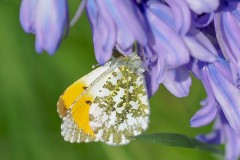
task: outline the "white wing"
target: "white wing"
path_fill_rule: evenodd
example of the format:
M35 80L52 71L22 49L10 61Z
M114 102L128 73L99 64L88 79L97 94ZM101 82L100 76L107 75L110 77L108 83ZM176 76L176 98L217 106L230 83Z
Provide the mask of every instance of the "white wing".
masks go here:
M66 90L62 96L61 95L58 105L59 106L60 104L64 107L57 107L60 108L65 108L66 112L63 116L63 121L61 127L61 133L66 141L75 142L85 142L98 141L98 139L95 135L95 133L92 129L89 124L89 110L93 102L96 97L96 95L103 86L109 77L111 71L116 67L108 64L98 68L93 71L87 75L81 78ZM85 89L80 92L81 87ZM76 92L79 92L76 97ZM68 102L70 98L72 101Z
M147 129L148 125L149 117L149 106L147 94L145 84L144 78L142 74L138 74L128 68L128 66L122 65L117 68L113 71L101 90L96 94L96 97L90 108L90 125L98 139L110 145L121 145L129 143L131 137L135 136L140 134Z

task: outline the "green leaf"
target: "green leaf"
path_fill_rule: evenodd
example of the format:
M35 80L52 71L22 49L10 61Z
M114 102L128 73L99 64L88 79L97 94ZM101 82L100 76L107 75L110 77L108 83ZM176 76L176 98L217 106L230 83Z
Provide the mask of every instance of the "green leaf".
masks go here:
M140 140L153 143L159 144L167 146L181 147L184 148L190 148L203 150L217 154L224 155L223 149L222 151L219 147L219 146L203 143L199 141L194 138L188 137L188 136L176 133L157 133L153 134L149 134L141 135L134 137L133 138L133 139Z

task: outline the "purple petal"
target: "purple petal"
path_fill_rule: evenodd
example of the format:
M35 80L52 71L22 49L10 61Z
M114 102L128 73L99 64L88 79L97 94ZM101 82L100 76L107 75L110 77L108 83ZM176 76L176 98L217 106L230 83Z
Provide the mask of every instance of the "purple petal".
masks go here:
M191 78L189 74L188 70L187 70L183 67L179 67L179 68L167 71L166 70L165 79L163 83L164 85L174 96L179 97L184 97L188 95L190 86L191 86Z
M224 125L224 129L227 140L225 150L225 159L228 160L238 160L238 159L240 156L240 138L229 125Z
M195 27L202 28L209 26L209 24L213 21L214 17L214 12L211 13L207 14L200 15L194 14L193 13L194 20L193 22Z
M240 124L239 126L240 118L240 103L239 99L240 95L240 91L235 87L228 81L224 78L214 66L215 65L210 64L209 66L208 64L208 78L212 88L213 92L223 111L226 117L230 124L237 133L240 134Z
M196 112L194 116L192 117L191 122L191 127L200 127L208 124L213 121L216 116L218 110L217 109L217 104L214 99L205 99L208 100L204 102L207 102L200 110Z
M235 33L239 33L240 29L240 25L238 21L239 20L235 18L234 15L229 12L226 12L223 16L224 26L223 26L225 31L226 37L227 38L229 43L229 47L231 48L233 52L236 56L237 60L240 60L240 52L239 54L240 48L239 44L240 42L240 37Z
M229 62L224 59L220 58L218 58L218 60L213 63L214 65L224 78L231 83L234 84L233 77L232 73L231 72Z
M228 160L237 160L239 158L240 154L240 149L239 151L240 145L240 136L236 134L236 133L233 129L229 124L229 123L224 114L221 110L220 113L219 112L222 128L221 126L222 134L225 138L225 145L226 143L225 150L225 159Z
M159 82L158 84L157 79L159 75L155 73L159 72L158 71L158 68L157 63L158 65L158 61L157 59L152 61L150 66L148 68L146 72L145 70L145 75L146 85L149 98L150 97L156 93L159 87Z
M227 56L228 54L226 53L230 53L230 51L225 42L227 42L227 39L224 33L224 30L222 30L223 26L222 20L221 18L222 14L223 13L219 12L217 13L216 13L214 18L214 22L216 33L216 37L220 46L224 56L229 57Z
M111 57L113 47L116 46L122 50L124 55L129 55L129 50L136 40L139 43L143 46L147 44L147 36L145 32L145 25L143 22L143 18L135 2L131 1L125 1L111 0L113 1L105 0L88 0L86 7L89 19L90 20L93 32L93 39L96 57L96 58L100 65L104 65Z
M167 69L166 68L166 62L164 56L165 55L159 54L158 56L157 63L158 61L157 65L157 69L155 73L157 76L158 74L157 82L159 83L163 83L163 81L164 81Z
M171 8L175 18L176 24L176 29L181 35L185 35L188 31L190 29L191 21L191 16L190 11L186 3L182 0L165 0L169 5Z
M100 65L104 65L111 58L112 54L112 50L115 43L116 36L116 32L115 25L111 18L109 18L109 14L107 7L102 3L97 3L93 0L89 0L87 4L87 8L89 19L91 23L93 30L93 38L95 53L96 58ZM104 10L106 11L104 12L100 12L99 10L100 8ZM101 19L101 21L98 20Z
M128 48L123 49L118 45L116 45L116 47L119 52L124 54L125 55L130 55L133 51L133 46L131 46Z
M104 0L108 7L110 14L115 21L116 24L118 29L117 38L117 42L121 48L125 49L128 48L134 43L135 39L142 45L145 46L147 43L147 37L145 33L144 27L144 23L141 23L141 19L140 14L138 14L139 11L137 7L133 1L124 1L114 0L108 1L110 0ZM101 1L100 3L103 3L102 0Z
M214 130L213 132L205 135L201 134L203 135L198 135L197 138L198 140L206 143L215 144L220 144L220 131L218 130Z
M155 7L152 11L152 9L151 5L150 7L146 9L146 15L153 33L155 42L156 43L152 44L154 49L159 55L164 54L162 56L164 59L167 68L172 69L170 68L175 68L184 64L188 63L189 59L189 54L187 49L181 37L173 30L171 26L168 25L169 21L165 21L166 19L165 15L167 15L170 17L172 17L172 15L168 15L168 14L172 12L165 12L165 14L157 14L158 9L161 13L166 10L166 6L161 4L159 4L157 9Z
M169 27L174 30L176 29L176 23L171 10L168 6L164 5L160 2L155 0L151 0L147 2L147 6L149 10L150 9L156 16L157 14L157 17L161 17L160 19L165 23L169 26L167 27Z
M38 6L36 12L36 19L35 23L36 35L36 49L39 53L43 51L44 50L48 51L50 54L54 53L58 47L61 41L68 23L68 12L66 0L50 0L52 1L46 0L42 0L38 2Z
M185 0L186 2L192 10L198 14L209 13L215 11L218 7L220 2L218 1L220 0L210 0L212 1L206 0Z
M240 88L240 76L237 71L233 64L230 62L230 66L232 74L233 81L234 85L238 88Z
M240 7L239 2L230 1L227 3L222 3L227 5L221 5L222 10L221 10L215 14L214 20L216 31L216 33L217 39L222 50L223 54L226 58L226 59L230 60L231 65L238 74L240 74L240 62L239 64L240 58L240 48L238 44L240 43L240 39L237 33L239 33L240 31L240 16L239 18L240 11Z
M190 61L187 65L186 63L186 68L192 72L194 76L198 79L200 79L201 71L199 69L198 62L200 62L196 59L191 57Z
M194 57L202 61L208 62L212 62L216 60L217 56L217 52L216 50L208 38L202 33L198 30L195 29L191 29L191 31L187 36L183 36L183 38L187 46L190 51L190 54Z
M30 33L36 32L35 31L35 27L34 22L36 14L36 9L38 4L38 0L22 0L20 11L20 22L25 32Z
M216 120L214 125L214 129L212 133L207 134L203 135L202 133L202 135L198 135L197 138L199 140L206 143L215 144L222 144L224 142L225 138L223 134L222 128L222 124L219 118L217 119Z
M194 127L199 127L205 125L206 125L212 121L216 116L218 110L217 108L218 104L215 99L214 95L212 91L212 89L207 76L206 72L202 72L202 74L198 77L201 78L203 84L207 94L207 98L201 102L202 108L192 117L191 122L191 126ZM205 67L202 69L204 70L207 68Z

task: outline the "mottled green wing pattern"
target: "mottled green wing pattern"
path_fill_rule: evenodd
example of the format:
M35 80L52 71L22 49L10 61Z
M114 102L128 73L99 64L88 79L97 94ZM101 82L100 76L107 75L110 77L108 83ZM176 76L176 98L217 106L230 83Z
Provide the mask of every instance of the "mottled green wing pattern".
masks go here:
M147 129L148 125L150 111L149 110L149 104L143 74L144 73L135 71L137 68L132 68L125 65L119 65L115 70L110 73L111 75L97 94L95 99L92 104L89 113L90 121L90 125L96 136L99 140L111 145L121 145L129 143L130 137L135 136L140 134Z

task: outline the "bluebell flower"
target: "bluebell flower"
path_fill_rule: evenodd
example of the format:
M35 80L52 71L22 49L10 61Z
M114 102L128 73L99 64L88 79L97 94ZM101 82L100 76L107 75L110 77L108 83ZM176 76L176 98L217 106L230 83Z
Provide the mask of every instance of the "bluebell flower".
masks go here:
M112 50L116 45L125 55L129 54L128 50L132 47L136 40L140 45L146 45L148 41L146 31L146 27L143 16L142 16L138 7L134 0L123 1L115 0L88 0L86 5L86 9L88 14L89 20L91 24L93 36L93 40L95 51L96 58L100 65L104 64L111 58L112 54Z
M230 125L235 131L238 134L240 134L240 124L239 126L240 118L240 103L239 99L240 95L240 91L238 87L234 84L231 72L230 67L227 61L221 58L218 59L218 60L212 63L209 63L198 61L193 62L192 66L192 70L195 76L199 78L202 82L207 93L207 98L201 102L202 108L195 114L191 120L191 126L196 127L202 126L207 124L211 122L215 118L220 108L223 112Z
M229 0L222 0L220 6L218 10L215 14L214 20L217 39L221 48L222 51L226 59L230 61L230 65L232 70L232 74L234 74L234 81L236 84L239 83L240 67L240 62L239 64L240 58L240 38L238 33L240 33L240 15L239 17L240 11L240 3L239 1Z
M147 83L148 92L149 96L153 95L157 90L160 83L163 83L170 92L175 95L179 97L185 96L188 94L189 88L191 84L191 79L188 72L184 70L181 66L188 63L190 56L187 48L182 38L175 29L175 22L172 16L172 13L169 7L168 7L159 1L153 1L151 0L142 6L143 8L144 14L148 22L149 30L149 35L150 39L147 46L143 46L140 54L146 61L147 70L145 74ZM181 75L177 73L185 73ZM181 71L176 73L176 70ZM180 81L175 81L176 78Z
M200 62L196 60L192 60L191 69L195 76L201 80L205 89L207 94L207 98L201 102L202 108L195 114L191 120L191 127L198 127L206 125L215 120L214 129L212 133L205 135L201 135L197 136L197 139L203 142L213 144L225 144L225 160L237 160L240 156L240 138L239 134L240 128L239 124L240 120L240 103L239 99L240 95L240 89L235 85L231 71L228 61L223 58L218 58L218 60L212 63Z
M240 149L239 151L240 145L240 135L236 133L232 127L230 125L228 121L221 110L218 113L217 117L214 124L214 128L212 133L199 135L198 134L197 139L203 142L217 145L218 144L226 144L225 149L225 160L238 160L240 157Z
M68 27L68 9L66 0L22 0L22 2L20 12L20 21L23 28L27 33L34 33L36 36L36 44L35 42L36 51L40 53L45 49L48 53L53 54L57 49L64 35L66 30Z
M176 21L174 18L174 14L170 8L164 4L159 1L149 0L144 6L144 13L146 18L148 22L151 33L151 40L146 47L143 46L142 52L145 52L141 55L147 59L148 69L146 72L146 77L149 95L153 95L157 90L160 83L163 83L166 88L174 95L177 97L182 97L187 96L189 92L189 88L191 84L191 78L188 71L184 67L189 61L191 56L196 58L202 61L211 62L215 61L217 57L217 52L213 45L207 37L197 29L193 28L182 27L184 31L180 31Z
M186 34L191 26L192 20L191 16L192 17L195 14L200 15L204 13L211 13L215 11L218 8L219 4L219 0L210 0L212 1L204 0L165 0L166 2L170 7L174 15L176 23L176 27L179 33L182 34ZM192 10L193 12L190 11Z

